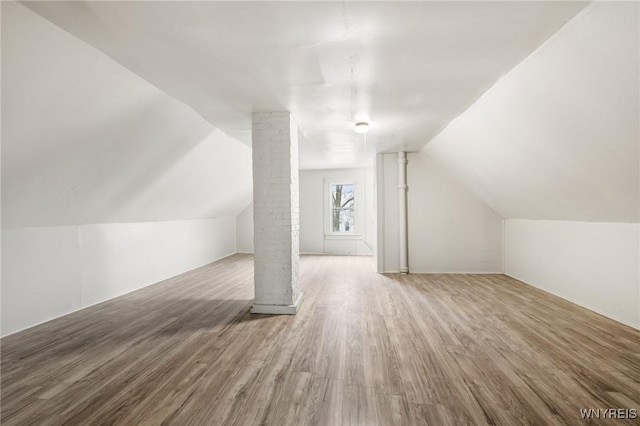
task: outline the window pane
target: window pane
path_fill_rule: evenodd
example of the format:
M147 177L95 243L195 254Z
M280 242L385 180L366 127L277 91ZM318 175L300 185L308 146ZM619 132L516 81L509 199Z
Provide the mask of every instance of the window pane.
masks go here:
M335 208L337 209L333 209L333 218L332 222L333 232L354 232L355 228L355 212L353 208L339 209Z
M332 193L333 208L344 208L348 207L352 208L354 205L354 184L341 184L337 185L332 185L331 189Z

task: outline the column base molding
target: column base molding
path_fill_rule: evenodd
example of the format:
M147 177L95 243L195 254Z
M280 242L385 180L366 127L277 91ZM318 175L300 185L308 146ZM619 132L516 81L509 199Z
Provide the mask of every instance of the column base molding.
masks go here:
M299 307L302 302L303 297L303 293L300 292L296 301L294 304L286 305L279 305L257 304L253 304L251 307L250 313L255 314L282 315L295 315L297 312Z

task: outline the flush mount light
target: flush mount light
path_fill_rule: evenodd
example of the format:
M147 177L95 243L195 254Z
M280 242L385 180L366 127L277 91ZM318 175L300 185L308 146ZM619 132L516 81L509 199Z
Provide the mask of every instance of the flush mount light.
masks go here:
M359 122L355 124L354 129L356 133L361 134L367 133L369 129L369 124L366 122Z

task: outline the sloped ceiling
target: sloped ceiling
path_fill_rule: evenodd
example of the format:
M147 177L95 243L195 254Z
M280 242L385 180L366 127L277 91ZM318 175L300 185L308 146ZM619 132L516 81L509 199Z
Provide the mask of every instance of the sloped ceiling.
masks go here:
M511 218L620 222L638 222L640 215L640 138L639 129L640 111L639 4L635 2L599 2L591 5L553 36L539 49L502 79L424 148L424 152L452 170L487 203L504 217Z
M127 222L234 216L251 200L251 153L248 147L210 124L192 109L164 93L97 50L81 41L19 4L2 2L2 227L49 226L94 223Z
M452 119L463 111L500 77L519 62L583 8L586 3L549 1L519 2L498 1L467 2L183 2L29 2L23 4L72 34L96 47L148 81L194 108L211 123L250 145L250 115L251 111L290 110L296 116L304 135L300 146L302 168L354 167L366 163L363 138L353 133L353 122L363 120L371 121L371 130L367 137L368 153L420 149Z

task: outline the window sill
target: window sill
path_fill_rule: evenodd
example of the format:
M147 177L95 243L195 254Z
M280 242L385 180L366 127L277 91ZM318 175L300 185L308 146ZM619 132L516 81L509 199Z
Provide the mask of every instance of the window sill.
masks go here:
M362 235L360 234L325 234L325 239L332 240L359 240L363 239Z

